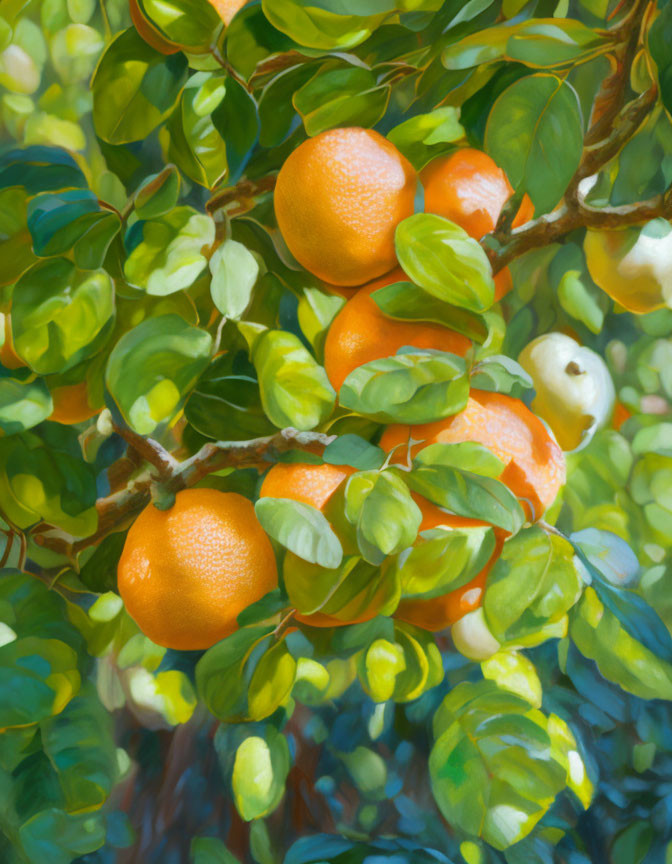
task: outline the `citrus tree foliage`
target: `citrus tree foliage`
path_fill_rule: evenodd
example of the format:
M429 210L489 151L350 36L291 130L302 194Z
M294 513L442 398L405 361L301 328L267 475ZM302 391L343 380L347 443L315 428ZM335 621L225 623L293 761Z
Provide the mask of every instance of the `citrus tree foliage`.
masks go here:
M513 864L659 863L672 855L672 636L672 311L666 307L638 315L611 299L585 257L586 231L646 224L644 236L664 238L672 212L672 1L608 0L255 0L245 5L189 0L7 0L0 5L0 307L3 317L0 387L0 859L8 864L106 864L114 861L287 864L410 862ZM388 318L449 326L474 343L466 357L411 346L352 371L337 394L323 369L325 334L345 300L297 264L276 229L272 195L277 171L301 142L335 126L375 127L418 169L466 145L488 153L509 177L514 192L494 230L478 242L457 224L417 208L395 232L403 279L377 290L374 301ZM116 568L129 524L152 499L167 508L180 488L198 484L246 495L278 554L280 586L239 615L239 629L205 652L177 652L152 644L126 612L116 589ZM514 359L533 338L550 331L567 331L606 358L620 400L612 422L568 458L568 482L541 523L504 483L502 461L477 443L435 445L391 463L378 443L384 425L436 422L465 408L471 387L532 399L531 380ZM494 645L487 658L468 659L445 631L436 635L395 615L401 602L434 599L464 586L485 567L502 533L508 538L488 576L478 621ZM348 466L352 472L324 513L302 502L259 497L260 473L275 461ZM422 532L417 495L482 525ZM57 397L66 388L81 388L91 411L81 422L58 422ZM514 289L497 303L493 276L509 264ZM513 231L510 223L526 195L536 218ZM331 615L334 627L311 627L305 617Z

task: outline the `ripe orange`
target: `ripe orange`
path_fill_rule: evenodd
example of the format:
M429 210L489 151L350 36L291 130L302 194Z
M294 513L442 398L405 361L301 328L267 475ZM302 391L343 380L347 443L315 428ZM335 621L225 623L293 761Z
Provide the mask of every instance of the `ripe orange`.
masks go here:
M259 497L289 498L311 505L323 511L338 487L356 470L349 466L320 465L297 463L279 463L272 467L264 479ZM419 531L423 531L442 525L453 527L486 524L476 520L448 514L426 499L414 493L413 498L421 510L422 520ZM296 620L314 627L331 627L364 622L376 616L378 610L373 606L366 613L352 620L342 620L330 615L318 612L308 615L296 614Z
M503 170L484 152L470 148L463 148L450 155L432 160L419 174L425 193L425 211L442 216L458 224L472 237L479 240L494 229L503 206L514 192ZM525 195L512 226L517 227L532 219L534 210L529 196Z
M14 348L11 325L11 320L9 314L4 314L4 341L0 349L0 364L7 369L16 369L26 365L22 359L16 353Z
M118 567L118 588L127 610L144 633L157 644L180 650L205 649L236 630L238 613L277 586L277 571L274 553L270 541L257 520L251 501L236 493L225 493L212 489L192 489L179 492L172 507L162 512L151 503L142 512L129 531Z
M51 391L53 410L49 419L55 422L68 425L83 422L93 417L100 412L102 406L94 407L90 405L86 380L75 383L54 387Z
M305 141L287 158L278 175L274 196L275 212L279 228L292 254L307 270L326 282L341 286L361 285L389 271L396 263L394 236L397 223L413 214L417 176L412 166L393 144L375 131L356 127L327 130Z
M412 456L428 444L474 441L490 449L506 466L500 478L523 503L530 517L537 520L553 502L566 477L565 459L563 453L542 422L519 400L503 394L472 390L467 405L462 412L440 421L412 426L391 425L385 431L379 443L387 452L398 445L406 445L410 438L419 442L411 448ZM406 461L407 446L400 446L393 458L397 461Z
M437 214L453 221L465 230L473 238L479 240L494 229L503 206L514 192L503 170L484 152L470 148L463 148L448 156L435 159L426 166L419 175L425 191L425 212ZM495 301L499 300L513 287L509 269L505 268L495 275ZM532 203L526 193L513 223L513 227L518 227L531 219L535 213Z
M464 355L471 345L467 337L436 324L395 320L385 317L370 295L377 289L397 281L407 281L408 277L398 268L382 277L359 289L340 311L330 326L325 344L325 368L332 386L338 391L349 373L361 365L374 360L396 354L397 350L406 345L412 345L418 348L435 349Z

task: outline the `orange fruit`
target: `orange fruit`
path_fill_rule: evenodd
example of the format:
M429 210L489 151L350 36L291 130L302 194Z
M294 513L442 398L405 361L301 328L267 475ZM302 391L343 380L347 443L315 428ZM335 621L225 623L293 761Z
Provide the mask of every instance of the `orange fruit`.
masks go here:
M356 368L368 362L395 354L399 348L409 344L421 349L436 349L464 355L471 345L467 337L436 324L393 320L384 315L370 295L379 288L398 281L409 281L402 269L397 269L359 289L334 318L327 335L324 356L326 372L333 387L339 390L347 376Z
M225 493L212 489L190 489L178 492L173 507L163 511L150 504L142 512L129 530L118 568L118 588L127 610L143 632L156 644L179 650L206 649L237 629L237 617L240 612L277 586L277 571L274 553L269 539L258 522L251 501L236 493Z
M506 466L500 478L522 502L531 518L538 519L553 502L566 477L565 459L561 449L541 421L519 400L506 395L473 389L466 407L456 415L436 422L411 426L394 424L386 429L379 444L386 452L401 444L393 458L397 461L406 461L409 438L419 442L411 447L411 455L415 455L423 447L433 443L477 442L490 449Z
M464 229L472 238L479 240L495 228L502 208L514 192L505 173L486 153L472 148L463 148L450 155L432 160L419 174L425 193L425 212L437 214L454 222ZM517 227L532 219L534 211L531 201L526 193L513 223L513 227Z
M437 214L451 220L460 226L473 238L479 240L495 228L502 208L514 192L505 173L486 153L472 148L463 148L450 155L432 160L419 174L425 193L425 212ZM508 266L495 275L495 301L500 300L513 286ZM518 227L531 219L535 213L529 196L525 193L512 227Z
M210 2L226 25L228 26L233 18L239 10L249 2L249 0L210 0Z
M165 55L170 55L176 53L181 50L180 46L166 39L144 16L138 4L138 0L129 0L129 10L132 23L138 33L145 42L155 50Z
M619 431L625 422L632 416L632 412L621 402L617 401L614 408L612 423L613 428Z
M417 175L412 166L393 144L375 131L356 127L327 130L305 141L287 158L278 175L274 198L277 223L288 248L301 265L323 281L340 286L361 285L389 271L396 263L394 236L398 223L413 214Z
M15 369L26 366L25 362L15 353L13 340L10 316L6 313L4 316L4 341L0 349L0 364L7 369Z
M86 381L81 381L77 383L55 387L51 390L53 409L49 419L55 422L68 425L83 422L91 418L100 412L102 406L92 407L88 399L88 391Z
M272 467L264 479L260 492L260 497L290 498L313 506L323 511L331 498L340 486L356 469L349 466L337 466L328 464L278 463ZM476 520L445 513L440 508L419 495L412 493L412 497L421 510L422 520L419 531L423 531L442 525L453 527L486 524ZM376 616L377 610L374 606L371 610L355 619L346 621L324 613L316 612L310 615L296 614L296 620L314 627L332 627L364 622Z

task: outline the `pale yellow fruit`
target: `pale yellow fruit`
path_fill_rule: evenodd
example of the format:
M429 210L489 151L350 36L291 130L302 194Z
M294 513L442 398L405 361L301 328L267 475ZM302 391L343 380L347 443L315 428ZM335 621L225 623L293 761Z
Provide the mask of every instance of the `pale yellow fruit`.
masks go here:
M589 271L593 281L613 299L631 312L642 314L667 306L672 307L672 228L666 220L658 219L641 228L629 228L617 230L588 230L584 242L584 250Z
M478 607L464 616L451 627L451 636L457 650L464 656L470 659L479 661L488 659L498 652L501 646L488 627L482 607Z
M613 412L615 397L614 385L606 365L601 356L563 333L548 333L530 342L521 352L518 361L532 378L536 392L532 405L532 410L549 425L562 449L569 452L587 444L597 429L607 424Z

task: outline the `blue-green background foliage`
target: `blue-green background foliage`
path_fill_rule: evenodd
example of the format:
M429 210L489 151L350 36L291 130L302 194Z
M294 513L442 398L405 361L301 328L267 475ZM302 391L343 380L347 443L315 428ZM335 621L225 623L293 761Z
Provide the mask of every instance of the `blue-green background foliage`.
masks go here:
M277 234L269 180L303 139L335 126L362 125L384 133L417 168L464 145L484 149L507 171L518 203L527 192L538 216L554 211L579 165L592 111L630 5L605 0L252 0L226 26L207 0L137 0L132 20L127 0L2 0L0 17L0 455L0 861L10 864L323 864L670 864L672 852L672 311L666 308L636 317L614 303L589 277L580 228L511 262L514 290L493 307L491 274L484 251L451 222L417 213L397 233L399 257L410 280L380 296L381 308L397 318L425 317L468 334L477 346L472 358L409 350L352 373L337 398L322 367L326 331L343 302L297 265ZM286 457L351 465L360 472L338 505L353 542L345 550L322 514L305 505L258 504L257 515L283 558L282 586L240 616L241 629L205 653L166 651L145 637L122 608L114 576L127 524L110 534L94 505L140 473L111 420L186 457L208 442L250 440L288 426L340 435L322 456L291 453ZM621 405L615 420L568 460L568 481L542 527L523 527L525 513L498 477L502 465L477 449L424 462L402 479L376 444L383 423L426 423L462 409L471 385L531 399L528 377L512 361L533 337L556 330L568 331L606 358ZM625 101L656 90L649 113L622 150L605 163L589 196L593 208L627 205L663 194L672 179L672 1L651 3L643 41L628 57ZM410 554L419 519L409 490L420 491L466 515L477 500L481 517L513 534L485 592L485 617L504 649L482 664L462 657L446 633L434 635L391 618L402 594L431 598L468 582L490 556L492 531L431 537ZM275 632L288 608L346 616L374 601L380 614L365 625ZM50 420L59 388L77 386L102 418L70 426ZM206 484L257 498L259 473L252 469L211 475Z

